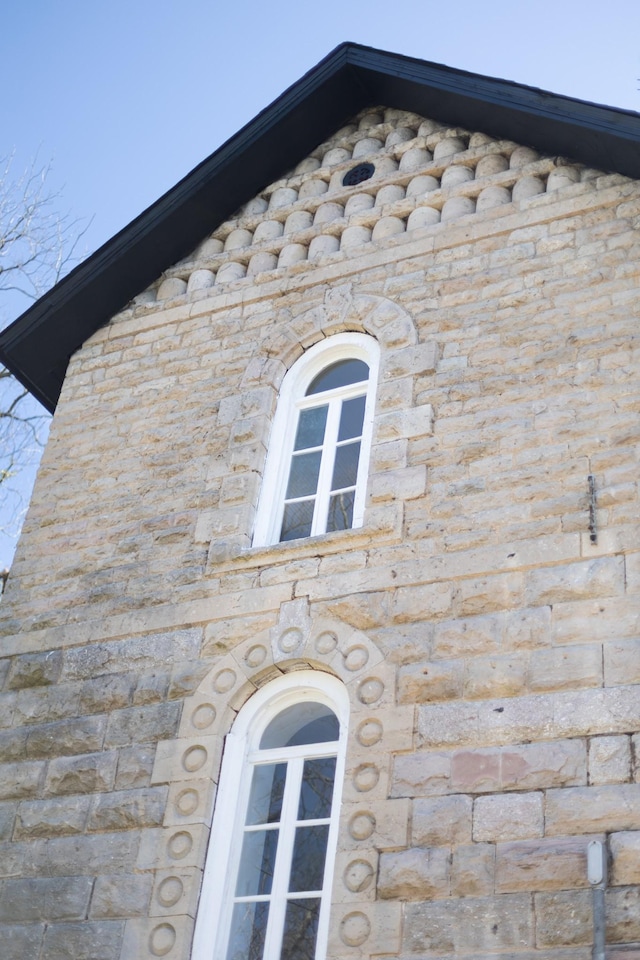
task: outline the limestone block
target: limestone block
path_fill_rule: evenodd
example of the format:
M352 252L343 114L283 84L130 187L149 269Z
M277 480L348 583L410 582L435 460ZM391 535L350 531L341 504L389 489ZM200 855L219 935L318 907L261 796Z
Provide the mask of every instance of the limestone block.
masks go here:
M476 798L473 807L473 841L489 841L493 842L541 837L544 829L543 814L543 793L497 794Z
M405 195L405 191L404 187L398 184L389 184L378 191L375 200L375 206L379 207L403 199Z
M630 780L631 774L631 749L630 738L626 736L604 736L589 739L589 783L595 785L599 784L620 783Z
M509 169L509 160L502 154L497 153L495 154L489 154L480 158L476 166L475 175L476 179L491 176Z
M117 750L108 752L88 754L77 757L61 757L52 759L48 766L45 784L45 793L50 795L95 793L112 789L114 785L118 755Z
M298 198L298 193L294 188L288 187L282 187L275 190L271 195L269 202L269 210L281 209L294 203L295 203Z
M610 686L640 682L640 651L637 639L624 641L620 640L603 645L605 685Z
M545 829L548 836L603 832L636 830L640 828L640 792L635 784L621 784L571 788L547 791L545 806Z
M164 870L156 872L153 892L149 912L150 916L160 916L187 915L195 918L202 879L202 868L186 867L179 867L175 864L173 869Z
M459 845L454 848L451 869L451 896L466 897L475 897L491 895L494 891L495 869L495 844L472 843Z
M29 762L4 763L0 765L0 800L14 798L18 799L36 795L39 791L45 775L46 766L45 762Z
M225 251L229 251L245 249L251 245L253 237L251 231L241 228L237 228L229 233L225 241L224 248Z
M157 291L157 300L164 300L183 295L187 290L187 282L177 277L171 277L162 281Z
M432 161L432 156L429 150L423 147L413 147L404 152L400 160L399 168L401 172L412 172L421 169Z
M152 768L154 760L155 748L150 745L144 744L119 750L117 772L114 787L118 789L131 789L148 786L150 782Z
M367 137L356 142L352 153L352 157L354 160L369 156L378 152L383 149L383 142L377 138Z
M470 657L479 654L497 652L502 644L503 619L499 616L479 616L461 618L436 624L434 631L434 641L433 652L436 657L446 659L466 656Z
M370 478L369 491L371 502L399 499L404 500L414 499L424 495L426 484L426 467L423 463L413 467L409 467L377 473Z
M276 268L278 264L278 257L274 254L264 251L255 254L251 258L247 270L247 276L254 276L262 272L272 270Z
M476 209L479 212L512 202L511 201L511 193L509 189L497 185L487 187L480 193L477 199Z
M557 648L533 651L531 655L531 690L569 689L598 686L602 685L602 648L600 644L580 645L569 648Z
M363 245L367 243L371 240L371 229L366 226L353 226L346 228L341 237L340 242L340 249L345 250Z
M452 588L450 584L444 583L432 583L398 588L394 594L392 610L392 615L394 623L407 623L429 619L436 616L450 614L452 607Z
M472 838L472 814L473 802L470 797L461 795L420 799L416 799L413 804L412 831L412 843L417 846L434 846L470 843Z
M160 704L154 704L117 710L112 713L108 720L104 743L105 747L126 746L143 742L151 742L170 738L175 736L180 714L180 702L168 702Z
M586 862L588 840L584 836L573 838L543 838L536 840L525 840L508 843L498 843L496 850L496 892L509 893L519 891L536 891L570 889L588 886Z
M332 892L332 903L338 903L372 901L376 899L376 885L379 855L375 850L350 850L337 853Z
M242 263L230 261L222 265L217 272L216 277L216 284L220 284L224 282L228 282L243 278L246 274L246 267Z
M140 837L136 867L141 870L152 870L165 869L173 872L190 868L202 869L205 859L209 834L207 825L196 823L170 826L166 828L154 828L143 831Z
M622 557L604 557L561 566L532 570L528 575L526 587L526 602L533 606L539 605L600 597L618 596L624 594L624 565Z
M400 703L424 703L459 698L462 694L464 674L464 661L433 661L425 665L424 663L408 664L400 667L398 677L398 697Z
M130 917L141 917L147 915L149 908L153 878L152 874L128 875L117 874L97 877L91 900L91 907L89 913L90 919L114 919Z
M443 222L453 220L471 214L475 212L475 201L469 197L453 197L446 201L442 208L441 219Z
M623 885L640 884L640 831L630 831L610 834L609 845L611 857L611 870L610 883L617 885Z
M431 954L441 957L469 954L476 957L486 952L490 957L508 951L512 951L534 946L534 915L530 897L526 893L490 898L476 898L472 897L408 904L405 909L403 948L405 953L420 956Z
M345 217L349 217L356 214L372 208L375 203L375 197L367 193L361 193L350 196L345 205L344 212Z
M517 170L524 167L538 159L538 153L534 150L526 146L517 146L513 151L510 158L510 169Z
M536 919L536 946L541 947L553 947L586 944L591 944L593 933L593 922L592 895L590 891L564 891L552 893L538 893L534 896Z
M322 162L322 166L334 166L338 164L343 163L351 159L351 151L345 148L339 147L333 147L324 154Z
M5 880L2 886L2 895L0 899L0 923L31 923L39 921L82 920L86 917L93 884L91 878L80 877L47 878L42 877L25 879L19 878Z
M468 661L464 681L464 696L471 699L494 697L513 697L527 691L528 667L527 661L520 655L510 657L490 657L472 660Z
M443 172L441 178L441 184L442 188L450 188L462 183L468 182L474 179L474 170L470 167L462 165L453 165L446 168Z
M146 956L159 957L169 956L182 959L188 957L192 941L194 923L193 918L188 916L172 915L171 918L129 919L126 923L119 960L140 960Z
M428 403L410 409L395 410L377 417L375 423L375 442L396 440L403 438L413 438L431 434L433 430L433 407Z
M440 211L434 207L423 206L415 209L409 216L407 222L407 230L419 229L430 226L436 223L440 222Z
M378 895L382 900L421 901L448 896L450 889L449 864L449 849L442 847L417 848L381 854L377 890Z
M357 904L345 904L342 908L334 907L332 922L330 928L328 950L328 955L338 957L358 957L389 952L396 953L400 945L401 917L401 904L397 903L363 901Z
M158 742L151 783L158 784L198 779L207 774L217 781L224 739L220 736L200 736L185 739Z
M433 373L436 369L439 357L438 345L432 340L424 343L392 351L385 357L381 366L381 378L383 382L415 375L423 375ZM428 432L430 423L430 404L414 408L414 411L421 411L425 417L424 427ZM407 416L411 416L411 410L404 411Z
M7 662L8 674L5 689L14 690L58 683L62 668L62 651L51 650L44 653L27 654L13 658L11 662Z
M320 196L324 195L328 189L328 183L320 178L314 178L306 181L302 184L298 192L298 198L301 199Z
M341 810L340 831L338 850L364 850L371 849L382 851L405 847L408 842L409 819L410 811L409 800L404 798L392 799L375 799L370 802L363 797L356 802L344 802Z
M51 924L47 927L40 956L49 960L66 960L70 957L80 960L94 960L98 957L102 960L125 960L120 950L123 935L124 921L102 920L100 921L68 922Z
M7 922L3 928L3 940L4 960L24 960L28 957L35 957L39 956L45 928L44 924L28 923L29 924L11 923Z
M313 262L319 260L338 251L340 243L338 237L327 235L321 235L313 238L309 246L308 255L309 262Z
M463 617L486 614L503 609L513 609L521 604L523 580L521 573L508 573L459 581L456 592L456 600L457 612Z
M165 806L164 826L189 826L200 823L210 825L215 795L215 783L211 780L203 779L171 784Z
M375 225L372 232L372 240L378 241L390 236L405 232L405 221L398 217L393 217L389 216L380 218Z
M439 181L436 177L429 175L418 175L410 181L406 189L406 193L407 197L418 197L423 196L435 190L439 189L440 185Z
M514 202L528 198L545 192L545 184L540 178L533 176L525 176L519 178L512 188L512 198Z
M254 244L279 238L283 233L284 228L282 223L277 220L267 220L262 221L257 225L253 235L253 242Z
M640 940L640 892L638 887L621 888L615 888L608 890L605 896L607 925L607 944L632 944ZM628 959L633 960L633 955Z
M455 137L445 137L438 142L435 147L433 153L433 159L439 161L444 160L454 155L467 149L466 144L461 138Z
M94 797L87 822L87 830L106 831L129 830L137 828L158 826L162 823L167 799L167 788L163 786L145 788L101 794Z
M290 266L296 263L301 262L307 259L307 248L304 244L295 243L284 246L281 251L278 260L278 268Z

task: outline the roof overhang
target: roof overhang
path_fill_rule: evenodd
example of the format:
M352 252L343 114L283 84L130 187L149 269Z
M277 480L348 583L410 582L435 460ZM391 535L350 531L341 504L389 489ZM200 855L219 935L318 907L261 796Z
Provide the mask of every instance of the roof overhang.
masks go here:
M356 113L368 106L382 104L529 145L543 152L564 155L596 168L640 178L640 114L589 103L503 80L495 79L346 42L337 48L178 183L54 287L0 335L0 359L51 412L55 409L70 356L98 329L174 263L187 255L205 236L269 183L279 178Z

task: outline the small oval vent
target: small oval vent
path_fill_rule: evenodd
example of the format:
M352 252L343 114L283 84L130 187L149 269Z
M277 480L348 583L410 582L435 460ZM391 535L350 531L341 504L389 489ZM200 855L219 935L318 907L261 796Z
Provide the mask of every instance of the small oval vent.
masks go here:
M361 163L354 167L345 174L341 183L345 186L351 186L356 185L371 178L376 169L372 163Z

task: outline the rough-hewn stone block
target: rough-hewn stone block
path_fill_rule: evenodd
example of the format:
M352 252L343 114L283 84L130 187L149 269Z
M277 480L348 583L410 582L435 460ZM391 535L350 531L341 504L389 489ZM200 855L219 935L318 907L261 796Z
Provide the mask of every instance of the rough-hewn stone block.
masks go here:
M473 840L478 841L489 841L493 842L543 836L543 793L518 793L505 795L499 794L476 798L473 805Z
M432 799L416 799L413 804L412 831L412 843L418 846L432 846L464 843L471 841L472 811L472 798L465 796L452 796Z
M544 839L498 844L496 850L496 889L500 892L570 889L587 885L586 858L588 841L584 838L544 838Z
M377 894L383 899L395 899L403 901L424 900L448 896L450 887L449 874L450 858L447 848L414 848L393 853L384 853L380 855Z
M640 792L636 786L631 784L568 788L564 790L549 790L546 795L545 806L545 833L551 836L583 833L597 833L603 831L622 831L640 829Z
M450 954L458 955L468 953L475 956L483 952L493 955L510 951L515 952L534 945L534 918L530 896L522 894L483 899L469 898L410 904L406 906L403 946L406 953L424 956L425 952L440 956Z

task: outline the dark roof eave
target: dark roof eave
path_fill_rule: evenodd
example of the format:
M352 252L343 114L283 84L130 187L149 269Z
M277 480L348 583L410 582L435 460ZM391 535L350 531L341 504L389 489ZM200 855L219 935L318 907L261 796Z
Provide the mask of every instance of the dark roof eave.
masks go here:
M537 89L348 43L337 48L188 175L80 265L0 335L0 359L49 410L55 409L69 357L81 344L168 267L188 254L210 231L266 185L280 177L351 116L368 105L385 104L535 146L542 151L567 155L597 168L640 177L640 115L555 95Z

